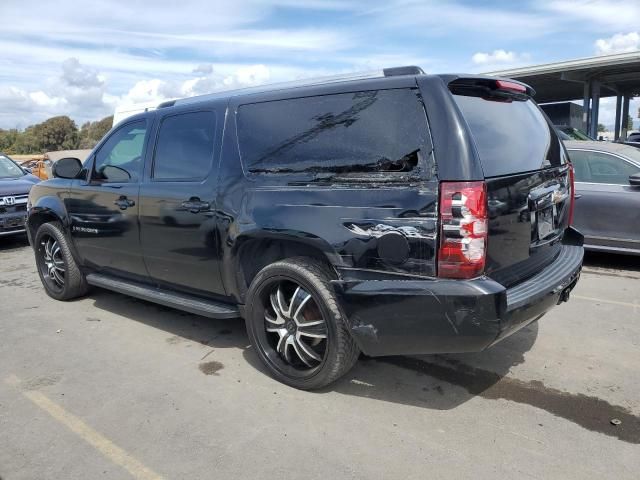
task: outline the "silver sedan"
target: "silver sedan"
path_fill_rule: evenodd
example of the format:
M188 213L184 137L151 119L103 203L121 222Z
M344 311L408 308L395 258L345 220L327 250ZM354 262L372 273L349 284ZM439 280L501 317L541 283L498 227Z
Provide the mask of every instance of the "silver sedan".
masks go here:
M625 145L606 142L576 141L565 141L575 172L576 197L574 219L574 225L585 237L585 249L640 255L640 149Z

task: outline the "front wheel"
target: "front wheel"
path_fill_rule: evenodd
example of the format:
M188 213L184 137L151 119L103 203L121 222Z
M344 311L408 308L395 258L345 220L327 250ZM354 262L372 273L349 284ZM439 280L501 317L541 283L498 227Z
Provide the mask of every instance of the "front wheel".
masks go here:
M348 330L347 322L330 285L331 273L329 268L316 260L299 257L277 262L266 267L257 274L250 287L247 296L246 322L250 340L262 361L277 380L296 388L308 390L324 387L347 373L355 363L360 353Z
M34 249L39 276L47 294L56 300L69 300L83 295L87 292L88 288L85 278L75 261L72 255L66 238L59 223L43 223L37 230L34 241Z

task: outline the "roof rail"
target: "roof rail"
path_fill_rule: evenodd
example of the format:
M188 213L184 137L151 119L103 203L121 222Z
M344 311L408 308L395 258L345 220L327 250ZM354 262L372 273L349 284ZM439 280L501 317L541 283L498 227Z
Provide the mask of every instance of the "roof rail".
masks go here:
M173 106L176 102L176 100L174 99L172 100L164 101L157 106L158 109L162 108L169 107Z
M416 66L399 66L401 67L384 68L383 71L385 77L393 76L412 75L421 75L426 73L420 67Z

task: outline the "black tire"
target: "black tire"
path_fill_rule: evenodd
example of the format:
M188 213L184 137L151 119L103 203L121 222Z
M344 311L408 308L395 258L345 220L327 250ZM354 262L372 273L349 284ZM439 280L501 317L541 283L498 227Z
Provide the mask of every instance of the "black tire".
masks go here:
M349 332L347 321L330 284L330 280L335 277L329 267L316 260L304 257L297 257L273 263L261 270L253 280L247 293L246 310L246 324L250 340L258 355L274 378L295 388L306 390L318 389L330 384L348 372L356 362L360 352ZM275 310L273 302L280 302L280 289L294 289L296 284L300 288L291 295L291 300L278 305L288 306L288 313L292 312L296 299L300 298L295 314L289 316L288 324L294 323L293 332L278 324L276 329L273 325L281 318ZM314 319L320 313L325 324L307 327L319 322L305 318L313 315ZM285 338L298 338L292 341L288 351ZM308 348L322 360L309 356ZM327 335L323 339L315 338L318 333ZM280 342L284 342L284 353L280 351ZM298 323L301 313L303 321Z
M43 223L36 232L33 246L35 254L38 273L47 294L57 300L70 300L85 295L89 289L84 276L80 270L71 253L68 242L59 222Z

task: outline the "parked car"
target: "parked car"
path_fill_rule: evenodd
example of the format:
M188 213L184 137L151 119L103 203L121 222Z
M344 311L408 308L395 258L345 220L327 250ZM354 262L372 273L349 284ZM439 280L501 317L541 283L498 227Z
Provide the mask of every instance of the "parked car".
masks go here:
M627 141L630 142L636 142L636 143L640 142L640 132L632 132L627 135Z
M556 129L566 135L567 139L579 141L597 141L594 139L587 134L581 130L567 125L555 125ZM563 140L565 139L563 135Z
M585 235L585 249L630 254L640 254L640 149L616 143L590 142L565 142L575 171L576 200L574 216L574 225Z
M21 168L27 171L41 180L45 180L49 178L47 171L47 167L51 163L44 159L44 155L42 155L41 158L33 158L26 161L20 163Z
M567 300L578 279L583 259L582 236L570 226L574 191L567 154L554 129L531 98L532 90L524 84L490 77L424 74L417 66L386 70L383 76L265 87L172 101L123 121L100 142L83 165L76 159L60 159L54 166L55 179L41 183L32 192L28 225L40 277L47 293L60 301L82 296L91 284L213 318L244 317L255 353L278 380L298 388L311 389L325 386L348 372L362 352L370 356L481 351L539 318L555 304Z
M89 149L81 149L77 150L70 150L50 151L45 153L42 161L38 165L40 174L38 176L44 180L52 177L52 170L53 164L59 160L59 159L71 157L84 161L91 152Z
M619 143L625 145L636 148L636 149L640 149L640 141L636 142L624 141L617 141L614 143Z
M25 222L27 214L27 207L28 195L33 185L40 180L31 174L25 169L21 167L6 154L0 153L0 237L25 233Z

